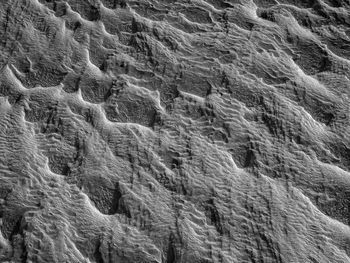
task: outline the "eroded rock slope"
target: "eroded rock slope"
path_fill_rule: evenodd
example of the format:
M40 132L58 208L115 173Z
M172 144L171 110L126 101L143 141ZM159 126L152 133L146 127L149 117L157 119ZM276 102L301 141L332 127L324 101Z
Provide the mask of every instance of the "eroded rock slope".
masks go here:
M350 262L350 139L349 134L350 70L350 2L346 0L142 0L1 0L0 5L0 256L0 262L58 262L134 263L285 262Z

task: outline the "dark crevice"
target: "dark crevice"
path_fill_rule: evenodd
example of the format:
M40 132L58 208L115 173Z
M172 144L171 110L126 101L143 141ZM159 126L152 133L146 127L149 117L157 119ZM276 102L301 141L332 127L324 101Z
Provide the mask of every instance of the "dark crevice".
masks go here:
M123 195L119 183L116 183L115 189L113 195L112 204L108 212L108 214L116 214L116 213L125 215L126 216L131 219L131 215L129 209L128 210L123 199Z
M176 261L176 251L174 241L175 238L173 233L172 232L169 238L169 242L168 246L167 255L166 263L175 263Z
M220 235L223 235L223 227L221 221L220 215L214 202L214 198L210 198L207 202L205 206L205 211L207 216L210 220L211 224L214 225L217 231Z
M94 258L96 263L104 263L103 257L101 251L101 241L98 240L98 244L97 242L96 248L94 252Z

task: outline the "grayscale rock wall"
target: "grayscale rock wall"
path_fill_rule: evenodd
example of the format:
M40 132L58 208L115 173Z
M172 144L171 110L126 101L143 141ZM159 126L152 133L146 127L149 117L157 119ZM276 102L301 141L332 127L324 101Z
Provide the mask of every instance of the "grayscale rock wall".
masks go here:
M350 139L349 135L350 93L350 1L343 0L77 0L0 0L0 262L111 263L327 263L350 263Z

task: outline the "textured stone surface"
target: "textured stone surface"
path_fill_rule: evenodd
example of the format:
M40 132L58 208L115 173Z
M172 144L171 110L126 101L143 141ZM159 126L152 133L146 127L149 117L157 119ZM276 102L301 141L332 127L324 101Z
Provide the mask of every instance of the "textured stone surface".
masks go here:
M193 263L226 262L287 262L350 262L350 139L349 134L350 76L350 2L346 0L141 0L1 0L0 8L0 262Z

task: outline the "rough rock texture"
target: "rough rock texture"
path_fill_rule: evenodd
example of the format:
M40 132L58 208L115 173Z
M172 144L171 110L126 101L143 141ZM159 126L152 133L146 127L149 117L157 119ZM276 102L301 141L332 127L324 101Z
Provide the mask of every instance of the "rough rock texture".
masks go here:
M350 110L350 1L344 0L95 0L0 0L0 262L58 262L135 263L290 262L350 262Z

